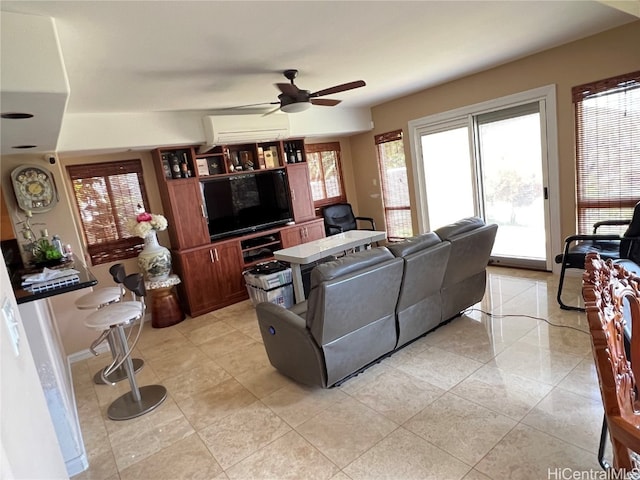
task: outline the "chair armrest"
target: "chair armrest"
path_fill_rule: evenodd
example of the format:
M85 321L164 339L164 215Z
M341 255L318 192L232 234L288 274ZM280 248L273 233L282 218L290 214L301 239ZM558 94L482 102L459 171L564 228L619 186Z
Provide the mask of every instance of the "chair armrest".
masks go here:
M640 417L636 415L630 418L623 418L618 415L615 416L611 415L606 418L608 427L610 430L624 446L634 451L638 451L640 448L640 431L638 427L640 426Z
M326 227L331 231L332 230L337 230L336 234L337 233L343 233L343 229L341 226L332 224L326 223Z
M615 234L602 235L584 234L579 235L574 235L570 236L565 239L565 244L568 245L573 242L576 241L592 240L597 241L608 241L621 240L625 238Z
M562 263L564 258L569 254L569 249L572 243L582 241L588 240L597 241L619 241L624 238L619 235L613 235L615 234L605 235L579 234L581 235L574 235L570 236L565 239L565 245L562 254L556 255L555 259L555 263Z
M598 222L596 222L593 226L593 234L596 234L597 230L600 226L616 226L629 225L631 222L630 218L629 220L606 220Z
M258 321L263 341L270 363L283 374L303 384L314 386L326 387L326 371L323 353L317 345L306 325L306 320L287 309L273 303L261 303L256 306Z
M371 226L370 230L376 230L375 225L374 219L370 217L364 217L356 216L358 217L353 217L357 220L365 221L370 222Z

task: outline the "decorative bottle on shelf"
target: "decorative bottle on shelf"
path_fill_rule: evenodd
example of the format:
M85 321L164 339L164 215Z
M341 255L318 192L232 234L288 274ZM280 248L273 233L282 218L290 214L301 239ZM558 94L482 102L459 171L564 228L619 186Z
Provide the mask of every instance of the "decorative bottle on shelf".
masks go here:
M176 179L181 177L180 161L179 160L178 156L174 154L172 154L170 158L171 164L171 170L172 178Z
M294 163L296 162L296 158L295 151L293 144L289 144L288 158L289 158L288 162L290 163Z
M296 162L301 163L299 162L303 162L303 158L302 151L300 148L297 148L296 151Z

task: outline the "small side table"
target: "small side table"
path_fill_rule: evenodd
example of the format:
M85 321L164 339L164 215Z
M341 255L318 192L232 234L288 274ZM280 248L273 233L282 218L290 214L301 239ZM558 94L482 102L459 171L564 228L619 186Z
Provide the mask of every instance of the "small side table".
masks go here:
M179 305L177 297L173 288L181 282L180 278L175 274L171 274L166 280L158 281L149 281L145 282L146 289L151 295L152 328L162 328L174 325L184 320L185 316Z

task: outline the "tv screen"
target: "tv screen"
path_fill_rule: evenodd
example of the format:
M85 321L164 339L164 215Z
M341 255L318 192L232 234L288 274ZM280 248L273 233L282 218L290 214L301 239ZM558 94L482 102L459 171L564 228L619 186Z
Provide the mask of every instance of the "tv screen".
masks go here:
M217 178L200 182L208 221L209 232L212 240L224 237L262 229L286 223L292 220L292 215L289 201L287 176L284 170L268 170Z

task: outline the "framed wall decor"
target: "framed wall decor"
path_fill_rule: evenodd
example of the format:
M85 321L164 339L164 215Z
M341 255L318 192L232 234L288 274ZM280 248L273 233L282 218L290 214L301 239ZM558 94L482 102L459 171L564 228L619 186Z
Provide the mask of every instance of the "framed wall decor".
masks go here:
M19 208L25 211L31 211L35 213L45 212L50 210L58 203L58 197L54 179L52 173L46 169L36 165L23 165L14 169L11 173L12 183Z

